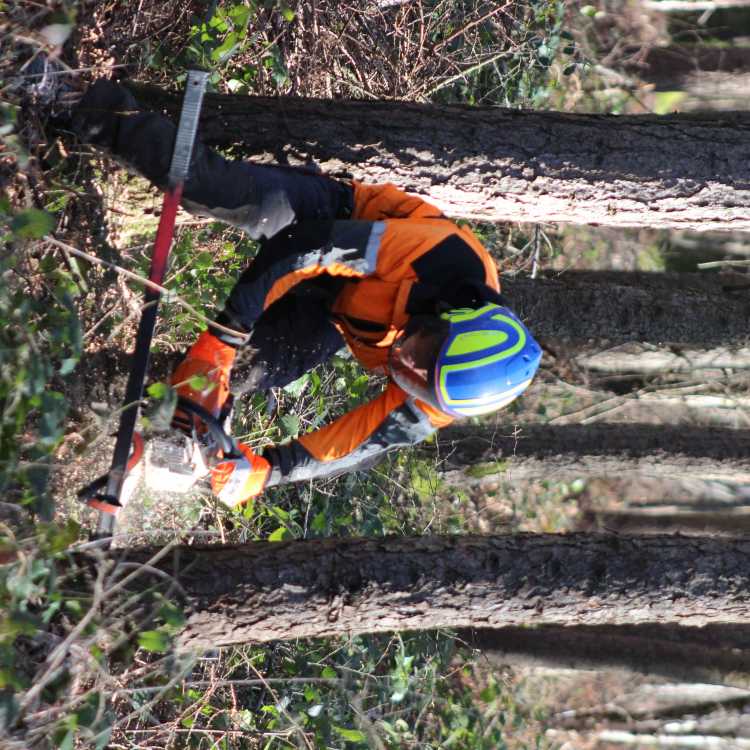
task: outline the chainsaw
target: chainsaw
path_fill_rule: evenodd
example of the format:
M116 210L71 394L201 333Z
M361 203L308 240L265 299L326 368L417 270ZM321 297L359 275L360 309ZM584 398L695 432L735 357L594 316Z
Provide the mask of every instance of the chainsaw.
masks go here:
M106 491L110 473L102 475L78 492L78 499L90 507L103 513L115 516L134 494L141 483L144 490L162 493L187 494L209 476L211 467L219 460L226 460L242 456L234 439L224 429L230 418L217 418L199 405L180 396L177 401L177 409L197 418L205 430L200 431L194 427L191 434L175 429L167 433L153 433L146 440L140 432L134 433L121 494L116 504Z
M146 290L122 409L110 469L107 473L79 491L78 496L82 501L100 511L95 536L104 540L112 536L116 516L136 476L135 469L145 454L142 436L135 429L147 371L162 282L165 275L174 233L176 216L189 170L203 98L209 75L206 71L189 71L170 166L159 225L156 236L149 274L149 285ZM211 445L203 446L197 436L191 436L185 441L180 437L166 443L160 440L151 441L145 463L159 469L151 474L172 488L193 486L199 475L206 476L209 472L204 457L213 449L216 456L226 448L229 456L234 455L235 445L208 412L197 413L195 404L184 402L180 408L199 417L207 425L206 434Z

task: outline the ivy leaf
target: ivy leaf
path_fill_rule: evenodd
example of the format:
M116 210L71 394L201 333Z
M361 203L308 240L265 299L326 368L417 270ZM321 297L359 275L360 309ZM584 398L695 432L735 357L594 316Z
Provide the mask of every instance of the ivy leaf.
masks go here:
M274 542L283 541L288 535L288 530L284 527L279 527L273 532L268 536L268 541Z
M283 391L294 398L299 398L311 380L311 376L309 372L302 375L302 376L283 387Z
M293 414L288 414L280 417L280 426L284 435L288 437L295 438L299 435L300 427L300 420L298 416Z
M166 601L159 610L159 615L170 628L177 629L181 628L185 622L185 617L183 612L173 604L170 602Z
M166 633L155 630L141 632L138 636L138 642L140 647L147 651L159 653L164 653L169 650L169 638Z
M203 375L194 375L188 379L188 384L190 388L196 391L202 391L206 390L211 383L207 376Z
M333 728L344 740L351 742L362 742L366 739L365 734L361 731L339 727L334 725Z
M165 383L161 382L155 382L147 387L147 392L150 397L157 399L162 399L166 395L168 391L168 387Z

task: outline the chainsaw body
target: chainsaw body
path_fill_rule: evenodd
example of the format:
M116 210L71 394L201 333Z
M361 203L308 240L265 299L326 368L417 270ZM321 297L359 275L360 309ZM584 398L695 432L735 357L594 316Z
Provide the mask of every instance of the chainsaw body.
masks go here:
M211 472L207 464L206 448L199 441L175 431L175 434L154 436L145 445L143 461L143 480L146 488L153 491L183 494L189 492L196 484Z
M177 408L198 419L192 421L201 427L194 426L190 436L176 429L168 434L151 435L146 442L139 432L134 435L120 502L106 494L109 474L104 475L79 491L78 498L87 505L103 512L114 515L124 506L141 480L147 490L180 494L188 493L199 482L210 474L210 466L220 459L230 459L242 456L233 438L225 431L224 426L229 420L228 415L223 419L216 418L202 407L187 399L180 397L177 402Z

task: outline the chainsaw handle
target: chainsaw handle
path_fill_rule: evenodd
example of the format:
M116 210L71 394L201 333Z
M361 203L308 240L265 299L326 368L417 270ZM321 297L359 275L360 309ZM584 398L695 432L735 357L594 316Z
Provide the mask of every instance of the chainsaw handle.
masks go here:
M234 439L225 432L220 420L200 405L184 397L178 397L177 405L177 409L181 410L198 418L203 422L221 450L225 458L238 458L242 454L238 451Z

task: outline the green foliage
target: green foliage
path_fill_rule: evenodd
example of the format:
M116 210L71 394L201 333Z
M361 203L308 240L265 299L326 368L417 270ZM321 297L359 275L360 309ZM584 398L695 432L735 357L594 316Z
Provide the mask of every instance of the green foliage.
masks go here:
M53 217L38 209L12 212L6 197L0 201L0 230L12 250L0 260L0 490L11 495L47 520L51 517L52 509L47 495L46 484L51 456L62 438L66 404L63 393L49 384L71 373L81 353L81 333L75 303L78 290L76 282L59 264L56 258L46 253L39 261L32 261L25 249L27 243L48 233L54 225ZM34 294L21 272L24 268L38 280L38 291Z
M241 681L247 673L265 676L234 688L234 699L246 709L228 711L230 692L220 684L211 690L183 689L174 697L181 714L190 713L190 727L196 730L216 725L252 733L281 733L292 739L304 732L313 747L350 748L361 750L375 746L376 741L394 750L406 747L438 748L451 747L461 750L492 750L505 746L509 734L526 732L526 717L505 685L491 677L484 677L470 666L459 666L467 656L449 633L430 632L407 635L360 637L336 643L312 641L266 647L244 647L225 653L221 668L226 682Z
M212 71L210 82L215 87L225 87L229 92L241 94L249 93L258 76L258 64L267 70L275 84L280 88L288 84L289 74L277 43L267 43L262 36L253 30L258 24L258 11L269 5L274 6L285 23L294 22L295 14L284 2L258 3L251 0L243 2L212 3L204 16L193 16L191 23L188 43L179 62L186 68L196 67ZM239 58L259 60L257 64L235 63Z
M217 309L222 307L238 276L257 251L256 244L240 233L227 230L224 225L216 224L197 231L183 230L174 244L170 258L171 271L165 283L170 288L176 290L180 297L196 309L210 316ZM168 295L164 301L162 319L169 336L181 340L188 340L206 327L205 323L179 304L171 304ZM146 275L146 258L139 271ZM196 382L193 387L205 387Z
M448 103L495 104L506 106L540 106L547 100L551 79L550 68L557 57L566 56L570 59L565 70L566 74L572 73L575 68L574 60L576 52L570 32L564 29L565 3L560 0L533 0L527 3L514 5L517 20L500 34L488 16L478 27L478 38L474 43L482 51L476 55L477 63L469 66L462 74L434 88L432 97L435 101ZM452 40L452 44L467 44L462 35L456 35L457 28L451 23L440 26L434 41L439 44L446 39ZM466 48L467 57L474 51Z

